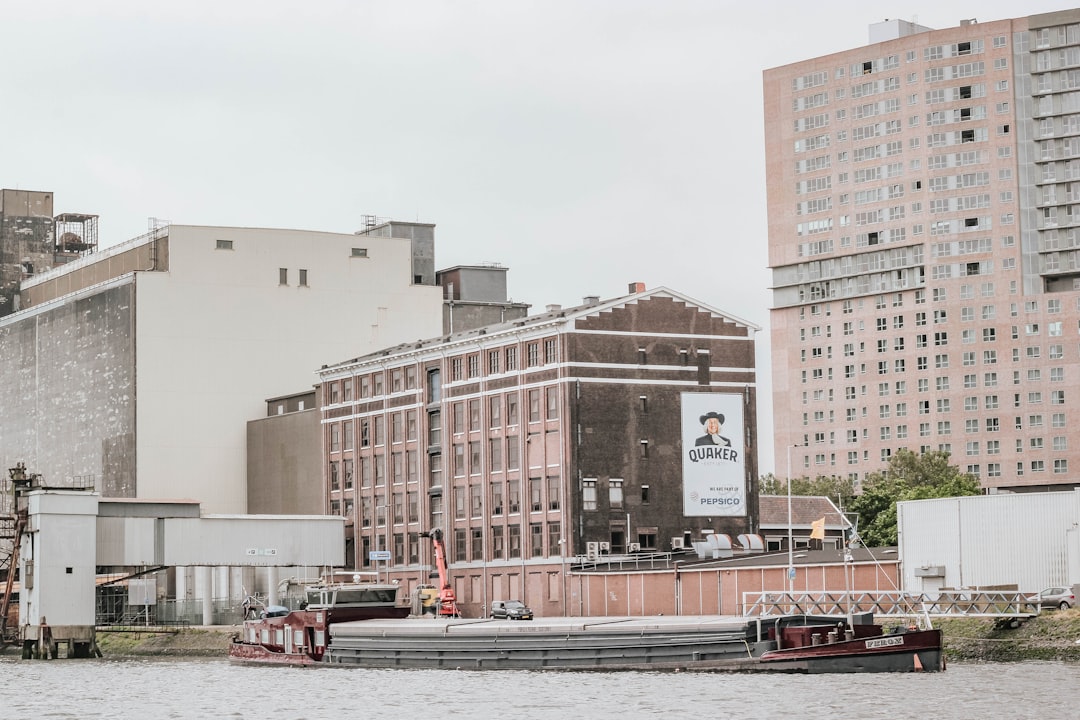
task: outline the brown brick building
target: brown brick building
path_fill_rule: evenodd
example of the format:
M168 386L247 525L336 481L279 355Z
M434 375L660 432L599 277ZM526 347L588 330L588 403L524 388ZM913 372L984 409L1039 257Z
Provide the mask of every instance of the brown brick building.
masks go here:
M545 314L392 348L321 369L320 378L327 511L349 518L347 556L360 568L385 570L409 588L429 582L433 552L421 532L443 529L454 586L465 615L478 616L496 599L521 598L542 615L560 615L575 604L565 571L576 558L679 550L710 531L732 535L757 532L755 326L664 288L649 291L634 283L629 295L602 302L593 297L574 309L550 306ZM707 436L716 447L689 449L713 406L720 407L723 436ZM704 487L684 488L684 463L707 475ZM370 561L371 551L390 551L389 563Z

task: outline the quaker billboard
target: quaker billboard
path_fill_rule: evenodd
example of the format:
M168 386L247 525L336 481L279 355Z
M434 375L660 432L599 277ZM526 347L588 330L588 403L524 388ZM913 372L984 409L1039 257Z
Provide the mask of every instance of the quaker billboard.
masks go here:
M743 398L742 394L696 393L681 393L683 494L684 516L747 516Z

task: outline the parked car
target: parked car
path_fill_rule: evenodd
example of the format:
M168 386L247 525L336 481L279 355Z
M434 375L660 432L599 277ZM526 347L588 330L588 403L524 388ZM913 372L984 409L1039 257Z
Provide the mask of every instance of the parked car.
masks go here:
M1052 587L1044 590L1037 595L1031 598L1032 602L1039 602L1042 609L1067 609L1075 606L1076 602L1075 596L1071 588L1067 587Z
M534 620L534 612L520 601L512 600L504 601L492 601L491 617L514 620Z

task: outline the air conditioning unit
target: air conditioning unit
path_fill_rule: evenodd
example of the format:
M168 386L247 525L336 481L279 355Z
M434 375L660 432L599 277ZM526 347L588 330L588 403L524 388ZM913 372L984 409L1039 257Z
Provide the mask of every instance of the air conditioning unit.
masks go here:
M599 552L599 542L586 542L587 556L591 559L595 558Z
M673 550L679 550L684 549L684 538L681 536L671 537L671 546Z
M599 549L600 553L605 554L610 553L611 549L610 542L599 542Z
M627 551L631 553L640 552L641 548L641 543L629 543L627 547Z

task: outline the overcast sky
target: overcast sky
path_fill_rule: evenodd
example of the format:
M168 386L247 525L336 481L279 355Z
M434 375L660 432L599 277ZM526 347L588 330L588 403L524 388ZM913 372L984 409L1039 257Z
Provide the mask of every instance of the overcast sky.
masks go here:
M151 216L179 224L279 227L352 233L366 216L436 223L436 266L497 262L509 267L509 294L541 311L546 304L576 305L584 295L617 296L633 281L675 289L764 329L759 338L761 472L773 470L768 345L769 312L761 77L763 69L865 45L868 24L894 17L941 29L972 17L986 21L1069 8L1063 1L937 0L933 3L644 0L515 1L205 0L4 1L0 17L0 187L54 191L56 212L98 213L102 247L145 233Z

